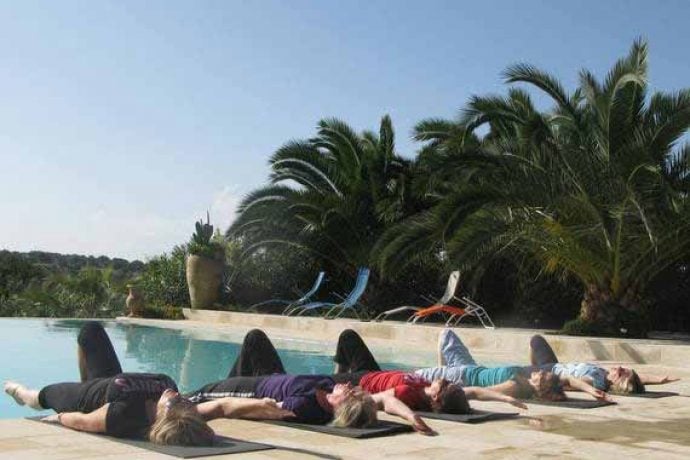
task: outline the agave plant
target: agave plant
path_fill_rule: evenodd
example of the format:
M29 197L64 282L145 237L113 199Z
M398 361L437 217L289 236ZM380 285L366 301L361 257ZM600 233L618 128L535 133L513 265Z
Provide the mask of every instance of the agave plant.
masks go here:
M480 266L500 254L520 260L538 261L543 271L576 278L583 288L580 319L586 323L603 325L611 330L628 326L629 318L636 318L639 326L646 306L645 289L656 274L690 254L690 147L682 141L690 126L690 91L648 94L646 42L636 41L627 57L618 61L602 83L586 70L581 71L579 87L570 95L554 77L524 63L510 67L505 71L506 83L531 85L554 102L549 111L536 110L529 92L513 85L506 96L473 97L457 121L427 120L416 126L416 138L426 143L419 160L428 167L427 192L437 200L431 208L388 230L377 246L381 269L386 273L403 266L420 253L441 248L455 264L467 268Z
M188 246L188 250L190 254L204 256L210 258L222 258L223 254L223 247L217 242L212 240L214 233L214 226L210 224L210 217L207 210L207 221L204 223L202 219L195 223L195 230Z

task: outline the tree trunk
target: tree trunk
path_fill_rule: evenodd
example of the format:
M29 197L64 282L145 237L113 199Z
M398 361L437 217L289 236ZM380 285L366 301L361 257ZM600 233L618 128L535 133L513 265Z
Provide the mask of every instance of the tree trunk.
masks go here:
M592 326L594 330L608 331L615 334L626 334L631 333L635 335L644 334L645 325L644 321L645 315L644 303L636 288L632 286L625 287L617 296L612 292L608 286L591 284L586 286L580 310L580 319Z

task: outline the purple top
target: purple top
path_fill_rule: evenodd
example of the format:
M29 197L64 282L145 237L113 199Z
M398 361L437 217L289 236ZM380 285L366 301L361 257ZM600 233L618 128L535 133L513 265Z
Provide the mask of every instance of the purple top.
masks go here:
M255 396L259 398L268 397L282 403L283 409L292 411L296 416L295 421L303 423L322 424L328 423L332 418L333 414L325 410L319 405L316 395L316 389L322 389L329 393L333 390L335 383L328 375L294 375L276 374L263 378L258 385Z

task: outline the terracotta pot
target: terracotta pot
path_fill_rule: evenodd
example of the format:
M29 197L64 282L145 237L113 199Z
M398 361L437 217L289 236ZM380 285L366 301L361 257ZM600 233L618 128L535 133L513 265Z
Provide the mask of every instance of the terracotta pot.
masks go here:
M204 309L211 307L219 300L224 263L220 260L197 255L188 255L186 261L186 278L190 296L191 308Z
M144 307L144 299L134 286L127 286L129 290L129 293L126 299L126 305L128 312L128 316L136 316L138 317L142 315Z

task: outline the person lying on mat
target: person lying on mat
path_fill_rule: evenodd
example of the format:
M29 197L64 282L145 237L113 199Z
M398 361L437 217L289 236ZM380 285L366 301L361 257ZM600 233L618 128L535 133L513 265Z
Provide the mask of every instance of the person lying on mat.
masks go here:
M286 413L278 418L300 423L321 424L330 423L335 426L342 427L362 428L374 426L377 422L377 410L382 409L391 414L400 416L411 422L415 429L423 433L432 433L431 429L405 405L394 397L387 394L371 395L358 387L354 387L348 383L336 383L329 375L287 375L276 349L262 330L254 329L245 336L239 355L226 379L206 385L189 395L191 401L201 403L198 410L208 418L222 417L222 410L212 405L221 406L226 397L267 398L277 401L277 406Z
M449 329L443 329L439 336L439 367L419 369L414 373L428 381L443 379L467 387L483 387L505 395L521 399L528 399L533 398L551 401L565 400L564 384L576 385L585 392L588 386L592 390L591 394L600 399L607 399L605 394L595 392L589 385L581 381L571 382L572 379L557 376L552 372L532 366L504 366L492 367L478 366L468 350L457 335Z
M58 413L45 418L76 430L129 438L145 438L156 444L211 445L214 439L214 432L192 404L180 396L173 378L163 374L123 373L110 339L100 323L88 322L81 328L78 338L78 353L81 382L56 383L37 390L30 389L16 382L5 382L4 389L18 403L38 410L51 409ZM244 400L235 400L234 411L243 414L252 410L259 412L271 410L271 402L262 401L250 408Z
M336 364L333 379L340 382L350 382L373 394L386 393L397 398L414 411L430 411L454 414L469 414L471 410L468 400L472 399L505 402L522 409L528 409L524 403L512 397L486 388L476 387L467 387L463 388L444 379L429 381L408 371L398 370L382 371L369 349L360 336L353 330L347 329L340 334L334 358Z
M541 335L534 335L530 341L530 361L532 365L550 371L559 376L584 382L589 386L582 390L592 394L590 387L599 392L608 392L616 394L633 394L645 392L645 385L663 384L676 381L680 379L666 376L660 377L649 375L639 374L632 369L620 366L606 368L590 363L576 362L560 363L555 353L551 347ZM568 389L577 390L581 389L576 386Z

